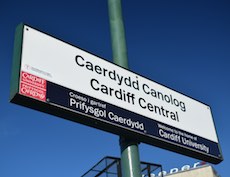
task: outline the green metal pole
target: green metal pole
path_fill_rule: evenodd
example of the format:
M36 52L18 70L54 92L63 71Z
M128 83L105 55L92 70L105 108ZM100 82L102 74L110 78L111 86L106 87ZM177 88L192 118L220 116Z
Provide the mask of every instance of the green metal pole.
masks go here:
M126 139L125 137L120 137L121 158L122 177L141 177L141 173L140 160L139 155L138 142L134 141L130 139Z
M121 4L121 0L108 0L109 15L110 21L110 27L111 37L113 56L113 62L123 67L128 68L128 62L126 45L125 34L124 26L123 22Z
M121 0L108 0L109 16L110 20L111 42L112 40L113 61L117 64L123 67L128 68L128 61L126 45L125 37L125 33L122 15ZM120 137L121 159L122 177L141 177L140 159L139 156L138 142L135 141L124 137Z

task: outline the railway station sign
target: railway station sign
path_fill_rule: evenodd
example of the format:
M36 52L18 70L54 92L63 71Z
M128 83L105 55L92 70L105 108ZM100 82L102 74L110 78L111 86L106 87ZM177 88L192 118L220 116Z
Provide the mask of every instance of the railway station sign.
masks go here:
M214 163L218 163L222 161L222 156L214 123L210 107L203 103L156 82L142 76L136 73L121 67L79 48L31 27L27 25L21 24L16 29L11 87L11 96L10 100L15 103L80 123L119 135L124 136L124 135L139 141L207 161Z

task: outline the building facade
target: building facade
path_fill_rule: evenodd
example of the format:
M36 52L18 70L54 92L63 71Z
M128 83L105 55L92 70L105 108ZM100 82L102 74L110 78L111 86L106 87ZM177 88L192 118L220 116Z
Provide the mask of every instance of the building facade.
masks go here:
M176 173L168 174L164 177L220 177L213 168L212 166L208 165L204 165L196 168L193 168L189 170L181 171L180 171Z

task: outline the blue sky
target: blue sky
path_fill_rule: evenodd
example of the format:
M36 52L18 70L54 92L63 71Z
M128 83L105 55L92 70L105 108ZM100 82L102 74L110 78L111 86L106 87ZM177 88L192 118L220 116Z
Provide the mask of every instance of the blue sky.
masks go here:
M112 52L111 48L108 16L106 0L91 1L87 0L48 2L44 0L36 1L9 1L1 2L0 9L1 24L0 33L1 44L0 49L0 58L2 62L0 66L1 91L0 102L1 109L0 126L0 176L9 177L19 176L28 177L53 176L60 177L64 176L75 177L83 174L102 158L107 155L119 157L120 153L119 140L118 136L30 109L9 103L9 97L11 66L13 52L14 32L17 25L23 22L97 55L112 61ZM224 157L224 161L214 167L222 177L228 176L229 156L229 121L230 110L229 106L230 92L229 71L230 65L230 5L229 1L206 1L202 0L184 1L161 1L149 0L137 1L125 0L123 4L123 15L125 24L129 63L129 68L133 71L205 103L211 106L214 119ZM199 160L188 157L141 143L139 147L141 161L162 164L166 171L174 167L180 167L186 164L191 165Z

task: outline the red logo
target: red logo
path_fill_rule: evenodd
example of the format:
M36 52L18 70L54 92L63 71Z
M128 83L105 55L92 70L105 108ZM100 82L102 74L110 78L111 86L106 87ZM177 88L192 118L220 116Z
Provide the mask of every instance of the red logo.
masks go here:
M20 94L37 99L41 101L46 101L46 80L34 75L22 71L21 73L20 84Z

